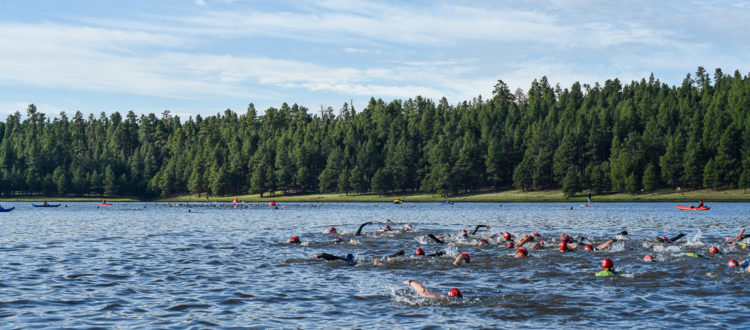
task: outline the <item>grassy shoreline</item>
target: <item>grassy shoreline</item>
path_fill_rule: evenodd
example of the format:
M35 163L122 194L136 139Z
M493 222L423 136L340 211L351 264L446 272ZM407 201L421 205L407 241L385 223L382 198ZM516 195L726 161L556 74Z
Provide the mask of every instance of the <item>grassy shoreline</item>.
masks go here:
M143 199L136 197L116 197L112 198L92 197L70 197L31 195L33 196L0 196L0 202L39 202L43 201L66 202L100 202L104 200L111 202L136 202L140 201L161 202L232 202L236 196L238 200L250 202L382 202L392 203L396 199L400 199L406 202L439 202L444 200L441 196L427 193L418 193L385 195L381 196L373 194L363 195L349 195L333 193L326 194L282 195L270 196L266 195L262 198L256 194L225 196L209 196L181 195L155 199ZM750 202L750 193L740 189L733 190L665 190L649 193L634 195L619 193L592 196L593 202L674 202L692 203L701 200L708 202ZM586 194L582 193L571 198L566 199L560 190L551 190L524 192L516 190L497 192L487 192L454 196L448 199L454 202L565 202L586 203Z

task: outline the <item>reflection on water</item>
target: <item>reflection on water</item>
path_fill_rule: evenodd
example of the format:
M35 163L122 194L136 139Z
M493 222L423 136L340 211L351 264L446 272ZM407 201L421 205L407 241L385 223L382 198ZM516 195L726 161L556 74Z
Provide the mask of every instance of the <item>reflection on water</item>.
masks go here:
M196 327L216 326L303 327L536 327L561 325L578 327L641 326L667 327L692 324L708 327L747 325L745 288L750 274L726 266L730 257L744 262L750 253L725 243L725 237L735 235L746 225L749 203L713 203L710 212L679 211L670 203L617 203L588 208L569 203L400 204L281 204L279 210L259 204L198 204L178 205L143 203L123 203L97 208L96 203L68 203L68 207L36 209L29 203L1 203L17 210L0 214L0 324L9 327L163 327L167 326ZM491 236L488 245L477 247L478 239L500 232L512 232L519 238L538 230L550 248L530 251L530 259L516 259L499 236ZM575 237L585 236L598 245L622 230L628 230L628 239L602 251L583 251L561 254L556 248L562 232ZM436 292L445 293L453 286L462 289L464 300L421 298L402 282L407 279L417 280ZM614 278L593 277L604 257L611 258L622 275ZM312 258L317 252L341 256L352 253L358 265ZM673 236L680 232L688 234L676 244L658 244L653 236ZM472 263L458 268L451 264L458 253L470 253ZM472 231L477 224L492 225L469 238L460 238L461 229ZM373 261L403 249L406 254L374 267ZM424 258L412 256L419 246L427 253L444 252L443 256ZM376 222L364 228L362 236L353 236L360 224L367 221ZM437 244L428 234L443 234L447 244ZM684 256L689 249L705 255L705 259ZM723 254L710 256L707 248L718 245ZM655 256L655 264L640 261L647 252ZM394 231L378 232L388 218ZM293 234L299 236L303 244L285 243ZM328 234L331 225L343 233ZM413 230L402 232L405 224L412 224Z

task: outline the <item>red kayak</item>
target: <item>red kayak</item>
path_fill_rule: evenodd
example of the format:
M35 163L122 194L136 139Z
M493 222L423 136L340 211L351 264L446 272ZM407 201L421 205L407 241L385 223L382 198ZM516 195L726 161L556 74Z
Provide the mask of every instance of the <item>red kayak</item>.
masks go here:
M99 203L98 205L106 206L113 205L111 203Z
M692 206L693 205L689 206L677 205L675 206L680 210L709 210L710 208L711 207L704 206L700 207Z

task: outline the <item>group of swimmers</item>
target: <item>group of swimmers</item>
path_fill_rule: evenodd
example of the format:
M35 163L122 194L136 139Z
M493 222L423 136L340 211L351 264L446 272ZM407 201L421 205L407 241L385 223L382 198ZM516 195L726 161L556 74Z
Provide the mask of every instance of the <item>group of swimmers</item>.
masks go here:
M514 257L521 259L529 257L529 250L548 249L546 242L538 232L526 235L519 240L510 232L500 232L483 236L476 242L478 246L493 244L515 250ZM616 242L626 242L628 231L621 231L602 243L595 246L586 236L574 237L561 233L558 249L562 254L580 249L587 250L604 250L609 248ZM472 233L463 228L460 234L429 234L416 237L422 243L433 242L439 244L446 244L446 242L467 242L470 237L476 237L478 231L483 228L491 229L491 225L476 225ZM410 279L403 282L408 285L419 295L428 298L462 297L460 290L456 288L451 289L447 295L432 292L423 285ZM665 244L674 244L686 235L680 233L670 238L665 236L655 237L651 245L646 247L648 251L656 252ZM594 273L597 277L610 276L616 276L620 273L615 269L613 259L606 258L601 261L601 271ZM312 257L327 260L339 260L351 265L358 264L351 253L343 257L321 252ZM727 237L726 241L728 245L746 249L748 244L741 242L750 237L743 228L735 237ZM375 258L372 265L381 266L406 255L406 251L401 250L382 258ZM455 267L471 263L471 256L467 253L463 252L457 254L452 263ZM734 259L729 259L728 266L732 268L741 267L750 273L750 259L740 262ZM437 257L444 256L445 252L441 251L428 254L420 247L414 252L414 257ZM385 227L379 228L378 232L393 232L390 221L386 220ZM360 225L354 236L361 236L364 227L374 223L370 221ZM694 251L688 251L684 255L689 257L708 258ZM290 238L286 243L297 244L303 244L297 235ZM643 257L643 262L656 262L653 254L648 254ZM718 247L713 246L708 249L709 254L716 255L721 253ZM331 226L326 232L332 234L343 234L338 230ZM414 229L410 224L405 226L400 230L405 233ZM342 237L335 237L334 242L343 243ZM354 239L350 239L349 244L360 244Z

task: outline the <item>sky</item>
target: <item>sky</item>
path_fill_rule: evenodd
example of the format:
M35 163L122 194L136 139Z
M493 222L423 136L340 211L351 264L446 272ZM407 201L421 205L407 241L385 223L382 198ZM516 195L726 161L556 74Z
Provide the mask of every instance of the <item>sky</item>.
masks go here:
M213 115L228 109L244 113L251 102L261 114L269 107L296 103L316 112L331 105L337 112L345 102L352 102L356 110L364 107L372 96L387 101L421 96L437 100L445 96L451 104L481 96L489 98L494 84L501 79L512 89L527 90L533 80L546 76L551 84L566 88L577 82L591 84L617 78L626 83L651 75L670 85L678 85L701 65L711 74L718 67L728 74L738 70L745 76L750 69L750 1L565 1L483 1L345 1L162 0L158 1L65 0L0 0L0 121L17 110L24 114L29 103L34 103L39 111L54 116L62 112L105 113L133 111L138 114L161 113L165 110L182 117Z

